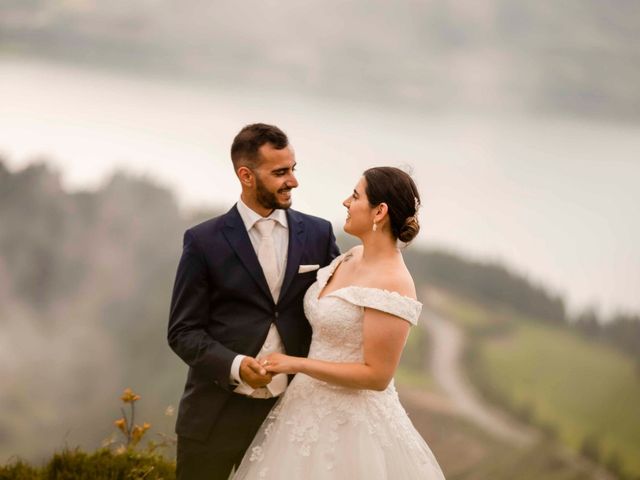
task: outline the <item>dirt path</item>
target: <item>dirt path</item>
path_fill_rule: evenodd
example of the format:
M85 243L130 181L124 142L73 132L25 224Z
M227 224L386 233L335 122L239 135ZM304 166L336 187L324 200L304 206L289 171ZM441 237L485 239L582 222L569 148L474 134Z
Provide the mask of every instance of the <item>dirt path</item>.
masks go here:
M436 382L458 412L485 430L505 440L522 445L528 445L534 442L537 437L536 432L527 426L517 424L500 412L485 404L474 391L466 377L462 365L462 357L464 345L464 336L462 330L453 323L425 306L423 310L421 321L422 328L426 330L432 340L431 344L432 352L429 366Z
M540 438L540 434L533 428L515 421L505 414L483 402L465 375L462 360L465 339L462 329L452 322L424 305L420 324L431 337L431 357L427 366L431 371L436 382L443 392L454 411L464 416L486 431L506 441L528 447ZM566 458L584 471L589 473L589 478L596 480L615 480L614 476L595 463L572 452L564 446L561 450ZM442 404L442 397L439 397L440 410L443 411L447 408Z

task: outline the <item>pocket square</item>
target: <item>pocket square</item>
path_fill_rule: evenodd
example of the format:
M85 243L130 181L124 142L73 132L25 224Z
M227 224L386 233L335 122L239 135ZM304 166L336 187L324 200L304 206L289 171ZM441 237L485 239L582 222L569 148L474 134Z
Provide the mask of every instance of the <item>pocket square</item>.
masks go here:
M298 272L299 274L314 271L319 269L321 267L320 266L316 264L314 265L300 265L299 268Z

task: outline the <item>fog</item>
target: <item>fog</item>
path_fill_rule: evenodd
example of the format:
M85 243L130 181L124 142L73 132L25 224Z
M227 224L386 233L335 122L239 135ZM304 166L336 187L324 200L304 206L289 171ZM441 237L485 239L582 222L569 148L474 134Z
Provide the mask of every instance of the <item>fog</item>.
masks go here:
M573 310L593 305L605 312L640 309L640 223L637 216L640 193L636 183L640 175L640 126L556 116L525 116L521 114L437 113L303 97L277 95L237 89L223 90L35 62L3 61L0 66L4 84L0 98L4 114L0 119L0 144L15 169L42 154L61 170L64 184L73 189L96 187L116 168L148 175L175 189L184 208L209 205L227 209L236 201L240 191L230 165L228 152L231 140L240 126L255 121L275 122L287 131L295 148L301 186L295 193L295 208L331 219L339 230L345 215L341 203L366 167L387 164L411 168L425 198L423 243L443 245L480 258L497 258L565 293Z
M640 3L621 0L604 3L593 0L550 4L533 1L381 1L321 2L157 0L111 2L34 0L0 2L0 425L0 463L15 454L38 461L66 444L94 449L112 432L121 390L130 385L142 395L141 419L153 422L155 432L171 432L173 419L164 417L165 406L178 400L186 368L166 346L165 333L171 288L185 227L232 206L241 192L228 157L233 137L242 126L255 122L274 123L286 131L295 150L300 187L294 192L294 208L330 219L339 233L346 214L341 204L367 167L392 164L411 171L422 193L421 230L415 249L443 249L467 259L495 261L539 284L563 313L565 300L570 316L593 307L593 326L621 311L632 313L619 338L632 331L640 303L640 45L636 39L640 18ZM631 372L635 368L632 339L612 355ZM500 317L502 305L489 305L488 318ZM595 341L584 350L596 353Z

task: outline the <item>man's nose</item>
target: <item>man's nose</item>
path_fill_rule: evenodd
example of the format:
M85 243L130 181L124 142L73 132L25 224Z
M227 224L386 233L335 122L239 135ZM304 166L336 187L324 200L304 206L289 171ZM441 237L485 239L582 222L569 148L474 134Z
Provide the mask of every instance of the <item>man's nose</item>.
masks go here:
M289 176L289 177L286 182L287 186L290 188L294 188L298 187L298 182L296 177L295 174L291 173Z

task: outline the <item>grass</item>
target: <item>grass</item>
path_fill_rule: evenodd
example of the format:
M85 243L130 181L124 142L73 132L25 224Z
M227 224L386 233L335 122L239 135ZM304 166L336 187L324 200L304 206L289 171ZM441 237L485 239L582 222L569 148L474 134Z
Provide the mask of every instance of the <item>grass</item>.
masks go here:
M610 347L587 340L565 326L556 326L500 310L493 312L487 308L447 296L447 301L438 303L440 311L463 327L469 334L473 356L470 372L473 381L492 399L497 399L535 424L542 425L554 432L562 442L575 451L582 451L604 464L614 464L628 474L640 475L640 375L633 360L628 356Z
M412 403L409 398L403 398L401 392L401 400L415 427L425 439L436 457L448 480L582 480L596 478L584 465L579 465L560 452L556 442L546 440L532 447L521 448L497 439L463 418L459 416L434 411Z
M144 480L175 480L175 464L160 456L127 451L118 455L107 449L101 449L89 454L75 448L54 454L50 460L44 466L33 466L21 460L16 460L6 465L0 465L0 480Z
M429 341L422 328L413 327L411 330L403 352L400 364L394 376L395 380L398 384L416 388L428 389L437 392L438 388L429 371L426 367L429 350Z
M436 412L403 400L415 426L425 438L432 449L445 473L447 480L567 480L590 479L591 475L556 452L553 445L539 445L532 449L520 450L508 444L498 441L470 423L460 417ZM53 456L43 466L36 466L17 460L0 467L0 480L175 480L175 464L161 457L127 451L119 455L105 448L92 453L86 453L79 450L66 450Z
M640 381L633 362L622 354L609 348L588 342L572 333L548 326L519 322L516 328L511 331L508 339L487 339L480 348L479 353L487 379L493 387L508 397L513 404L528 408L535 421L556 426L559 438L575 450L579 450L587 438L592 437L599 445L600 453L605 459L617 453L628 470L640 475Z
M404 367L401 364L396 371L394 378L396 383L399 385L433 391L437 391L438 389L431 375L424 371L420 372L413 369Z

